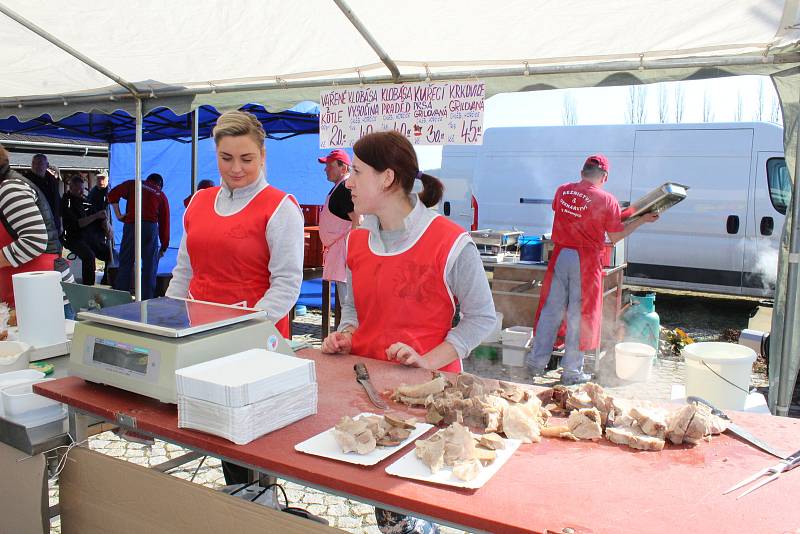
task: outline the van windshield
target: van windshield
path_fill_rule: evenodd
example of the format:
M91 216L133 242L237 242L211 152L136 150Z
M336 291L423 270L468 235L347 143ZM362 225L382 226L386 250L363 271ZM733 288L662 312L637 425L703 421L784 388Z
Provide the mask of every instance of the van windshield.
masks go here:
M780 213L785 215L791 196L792 187L787 166L784 158L770 158L767 162L767 178L771 201L775 209Z

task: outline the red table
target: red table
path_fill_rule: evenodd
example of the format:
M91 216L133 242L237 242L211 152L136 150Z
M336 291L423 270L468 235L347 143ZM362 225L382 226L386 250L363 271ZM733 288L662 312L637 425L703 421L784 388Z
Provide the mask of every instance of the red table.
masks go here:
M315 360L320 402L319 413L243 446L200 432L177 428L177 407L111 387L88 383L73 376L36 385L36 392L68 404L70 408L114 422L134 418L137 429L162 439L334 493L401 511L406 511L470 530L494 532L727 532L795 532L800 526L800 508L796 504L800 489L800 470L789 473L739 501L734 494L722 495L723 490L759 469L776 463L776 459L726 434L696 447L670 447L661 452L639 452L603 441L595 443L545 439L539 444L523 445L484 487L474 491L421 483L386 475L384 468L411 449L411 445L375 466L362 467L295 452L294 445L332 426L342 416L375 410L354 378L353 364L364 359L351 356L328 356L307 349L298 355ZM791 452L800 447L800 420L756 414L736 413L735 421L775 446ZM428 372L368 359L371 377L378 391L427 379Z

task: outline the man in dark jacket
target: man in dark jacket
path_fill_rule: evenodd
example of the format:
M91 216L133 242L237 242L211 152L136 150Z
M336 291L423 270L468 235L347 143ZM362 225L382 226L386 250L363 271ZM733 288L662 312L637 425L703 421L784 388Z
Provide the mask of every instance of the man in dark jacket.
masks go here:
M81 282L85 285L94 285L95 278L96 258L105 262L109 262L109 249L107 245L92 238L91 226L97 223L103 223L106 219L106 211L101 211L89 214L89 207L84 195L84 183L81 176L74 176L70 181L68 189L61 200L61 208L64 232L64 246L80 258L82 267L82 278Z
M48 160L46 155L40 153L33 156L30 170L22 174L28 179L42 192L50 208L58 233L61 234L62 228L60 205L60 199L59 180L48 168Z

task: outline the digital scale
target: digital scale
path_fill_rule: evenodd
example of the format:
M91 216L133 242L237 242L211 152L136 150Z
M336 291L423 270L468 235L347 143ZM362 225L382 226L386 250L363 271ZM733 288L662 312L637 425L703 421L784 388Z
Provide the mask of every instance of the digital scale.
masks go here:
M254 348L261 348L288 355L294 355L289 345L272 323L266 320L264 311L248 308L166 297L138 302L133 302L93 311L79 313L72 341L69 368L70 374L93 382L106 384L171 403L177 402L175 370Z

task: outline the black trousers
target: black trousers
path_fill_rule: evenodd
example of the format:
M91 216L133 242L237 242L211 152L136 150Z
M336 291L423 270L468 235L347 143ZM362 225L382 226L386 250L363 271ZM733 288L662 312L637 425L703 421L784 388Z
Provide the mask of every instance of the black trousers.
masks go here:
M110 259L110 252L108 247L103 245L92 239L74 238L65 238L65 247L80 258L82 267L82 284L87 285L94 285L95 278L96 258L107 263Z

